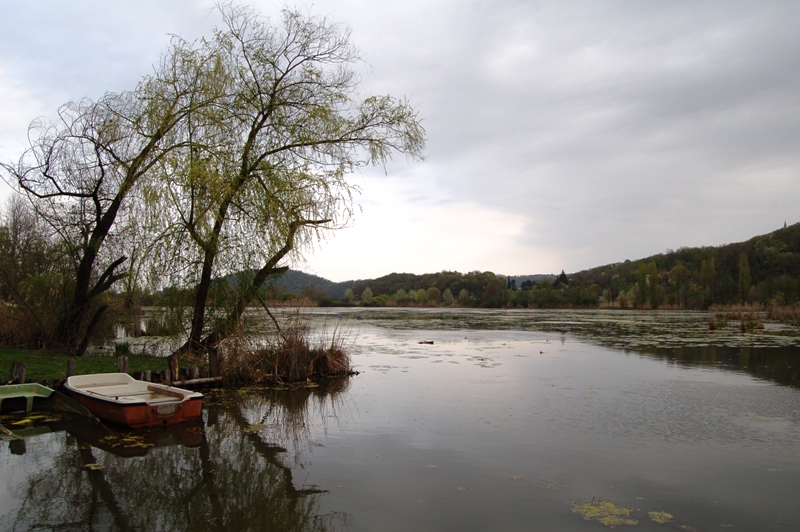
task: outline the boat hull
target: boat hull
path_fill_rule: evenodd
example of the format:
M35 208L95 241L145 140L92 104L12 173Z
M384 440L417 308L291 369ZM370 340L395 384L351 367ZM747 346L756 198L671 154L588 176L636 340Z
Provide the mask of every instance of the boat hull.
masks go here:
M168 425L187 422L198 418L202 412L203 396L199 393L168 386L137 381L126 374L96 374L70 377L65 386L70 395L100 419L116 424L134 428Z

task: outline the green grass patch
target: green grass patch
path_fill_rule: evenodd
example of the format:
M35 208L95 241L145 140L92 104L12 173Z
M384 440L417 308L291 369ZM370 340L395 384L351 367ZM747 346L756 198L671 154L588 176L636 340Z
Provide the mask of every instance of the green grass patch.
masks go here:
M8 348L10 349L0 349L0 382L5 382L9 380L12 363L26 363L26 382L42 382L46 380L61 379L66 378L67 361L73 358L76 362L76 374L83 374L117 372L117 356L71 357L57 350L29 350ZM146 355L136 355L128 354L128 372L132 373L145 370L156 371L167 369L167 359L163 357L157 357Z

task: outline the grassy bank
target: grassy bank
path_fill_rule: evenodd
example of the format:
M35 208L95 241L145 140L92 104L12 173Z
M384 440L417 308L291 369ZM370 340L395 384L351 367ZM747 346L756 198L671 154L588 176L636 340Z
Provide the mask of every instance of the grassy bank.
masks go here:
M67 361L71 359L76 360L76 374L83 374L113 372L117 372L117 356L98 356L74 358L56 350L28 350L8 348L0 350L0 383L6 383L10 378L10 371L13 363L26 363L26 382L42 382L65 378ZM156 371L167 369L167 358L129 354L128 359L128 373L147 370Z

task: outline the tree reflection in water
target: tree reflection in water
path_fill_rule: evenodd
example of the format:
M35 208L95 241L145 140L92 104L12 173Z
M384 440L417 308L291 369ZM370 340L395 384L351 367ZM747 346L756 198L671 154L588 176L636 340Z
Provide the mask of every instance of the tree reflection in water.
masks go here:
M294 486L292 464L286 465L287 446L292 448L296 464L309 449L309 423L342 415L342 394L347 388L346 378L315 388L282 391L266 390L241 392L231 391L209 394L204 413L205 422L181 430L195 430L199 446L189 447L183 444L151 447L141 456L125 457L124 446L104 450L97 438L92 445L80 436L59 432L41 436L44 444L29 442L26 456L12 456L7 445L0 453L0 473L8 467L26 468L25 481L11 488L11 510L0 517L0 528L6 530L52 529L65 530L319 530L347 528L349 516L337 513L318 515L319 498L325 491ZM140 448L155 440L151 430L128 433Z

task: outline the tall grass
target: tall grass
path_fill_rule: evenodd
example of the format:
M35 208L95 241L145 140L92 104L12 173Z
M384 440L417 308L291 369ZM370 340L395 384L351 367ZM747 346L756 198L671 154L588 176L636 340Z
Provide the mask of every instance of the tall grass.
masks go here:
M222 347L221 371L226 383L239 385L248 384L272 384L303 381L315 378L353 374L349 356L346 351L347 336L340 331L337 326L330 335L324 330L316 338L312 337L311 327L298 311L288 317L288 322L281 327L276 321L276 333L257 338L240 336L227 340Z
M76 358L57 350L36 350L9 348L0 348L0 384L4 384L8 378L11 365L18 362L25 363L27 367L26 382L51 383L66 378L66 368L68 360L76 360L76 374L104 373L117 371L117 356L91 356ZM128 354L128 369L130 373L142 371L159 371L167 368L167 358L136 354Z
M764 309L763 305L756 303L750 304L720 305L712 305L709 309L711 314L709 318L709 329L713 330L727 327L729 321L739 321L739 327L742 332L751 331L764 328L763 321L765 317Z
M766 313L768 319L796 326L800 326L800 305L783 305L771 304L767 306Z

